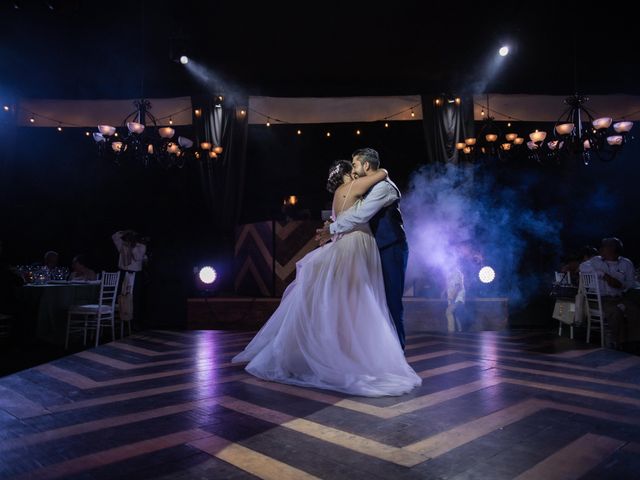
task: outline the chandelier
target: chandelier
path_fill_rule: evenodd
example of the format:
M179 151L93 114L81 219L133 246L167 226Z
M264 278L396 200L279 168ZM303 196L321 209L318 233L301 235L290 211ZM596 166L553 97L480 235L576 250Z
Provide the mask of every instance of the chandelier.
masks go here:
M591 111L583 105L589 100L586 96L576 94L566 98L564 102L568 107L556 123L552 132L553 138L547 141L547 132L537 130L529 134L530 140L527 144L530 158L542 163L547 160L559 161L562 157L580 157L587 166L595 155L599 160L606 162L612 161L623 148L631 137L629 133L633 126L633 122L627 121L619 121L614 123L612 117L605 117L595 118Z
M103 158L107 158L119 165L126 160L132 159L142 163L144 167L155 165L165 168L181 168L185 166L187 160L198 153L193 151L194 142L186 137L179 136L175 139L175 130L170 126L158 127L157 119L150 113L151 103L144 98L133 102L136 109L124 118L121 127L127 127L122 137L115 126L107 125L98 125L98 132L93 132L93 137L98 146L99 155Z
M522 149L525 139L514 132L503 133L501 129L495 121L494 117L490 115L489 101L489 97L487 94L487 111L483 107L481 113L483 124L479 131L477 137L471 137L464 139L464 142L457 142L455 146L456 150L463 155L468 161L478 156L486 156L495 157L504 160L518 153ZM506 127L511 127L510 121Z

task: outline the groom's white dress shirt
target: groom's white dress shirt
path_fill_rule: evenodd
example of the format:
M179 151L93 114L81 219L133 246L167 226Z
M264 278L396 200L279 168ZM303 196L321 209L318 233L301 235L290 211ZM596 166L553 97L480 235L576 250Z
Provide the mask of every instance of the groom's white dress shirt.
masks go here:
M398 188L389 180L387 179L375 185L371 189L361 202L358 208L351 208L339 215L335 222L331 223L329 229L332 235L349 232L359 225L365 224L379 211L383 208L388 206L400 198L400 193Z

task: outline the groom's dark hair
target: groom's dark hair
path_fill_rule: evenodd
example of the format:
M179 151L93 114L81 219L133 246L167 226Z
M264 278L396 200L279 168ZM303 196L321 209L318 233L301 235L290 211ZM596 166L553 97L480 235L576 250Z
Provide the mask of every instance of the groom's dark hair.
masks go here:
M361 163L368 162L372 170L377 170L380 166L380 161L378 152L372 148L367 147L356 150L352 155L352 159L357 156L361 157Z

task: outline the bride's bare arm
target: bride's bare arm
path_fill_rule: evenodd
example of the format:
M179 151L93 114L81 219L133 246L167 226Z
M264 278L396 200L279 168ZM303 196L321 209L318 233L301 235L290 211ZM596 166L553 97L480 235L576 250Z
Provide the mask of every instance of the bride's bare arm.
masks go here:
M376 184L384 180L388 177L388 172L384 169L380 169L372 173L367 175L363 177L359 177L354 183L352 188L352 192L355 196L360 197L364 195L368 191Z

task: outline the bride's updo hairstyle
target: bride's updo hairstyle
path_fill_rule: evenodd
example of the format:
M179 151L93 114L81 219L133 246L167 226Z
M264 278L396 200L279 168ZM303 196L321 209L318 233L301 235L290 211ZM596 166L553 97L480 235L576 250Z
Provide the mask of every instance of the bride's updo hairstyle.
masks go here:
M327 183L326 188L330 193L334 193L337 188L344 183L343 176L349 174L352 170L352 165L350 161L344 160L338 160L334 162L329 171Z

